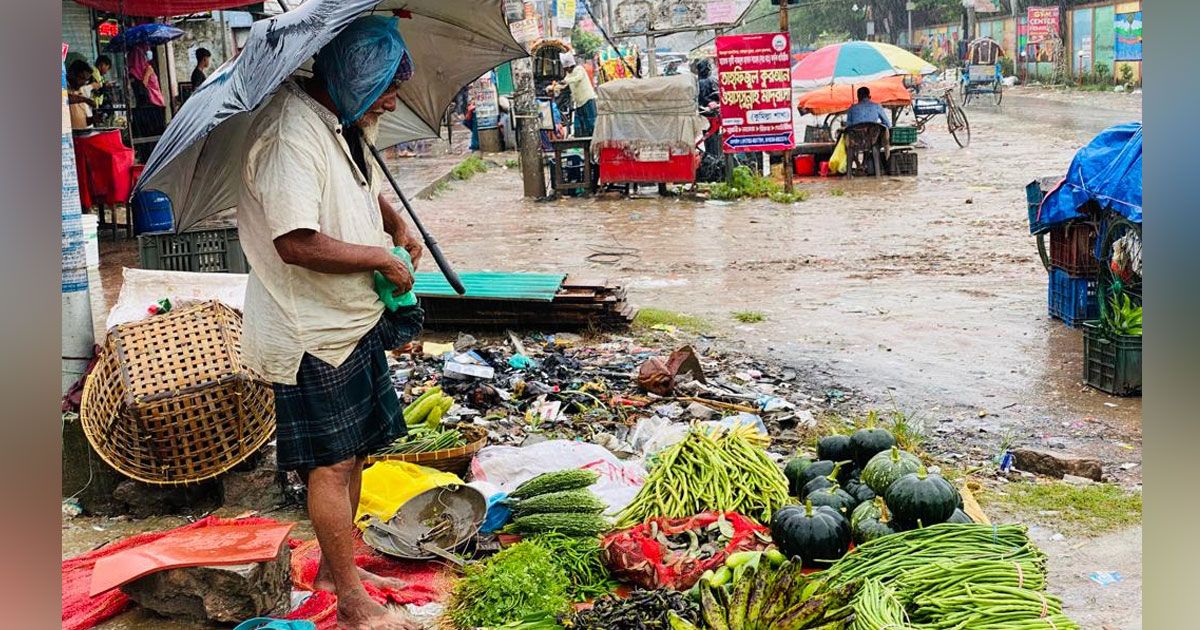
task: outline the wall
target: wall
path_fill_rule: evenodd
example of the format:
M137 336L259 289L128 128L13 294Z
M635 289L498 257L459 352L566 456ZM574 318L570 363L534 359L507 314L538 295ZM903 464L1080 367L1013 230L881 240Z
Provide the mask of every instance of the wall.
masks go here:
M960 24L955 23L922 27L918 28L914 26L914 41L922 50L922 54L927 56L937 62L945 60L952 61L957 54L957 48L958 42L962 35L962 29Z
M89 63L93 63L98 53L96 48L92 20L92 15L90 9L71 0L62 0L62 41L68 44L68 51L82 54Z
M195 49L202 47L206 48L213 54L207 73L210 74L226 60L225 56L228 43L222 45L223 37L227 37L228 28L223 30L219 21L212 19L202 19L175 23L177 27L184 31L184 35L172 42L176 71L179 73L177 79L180 83L190 81L191 72L195 65Z

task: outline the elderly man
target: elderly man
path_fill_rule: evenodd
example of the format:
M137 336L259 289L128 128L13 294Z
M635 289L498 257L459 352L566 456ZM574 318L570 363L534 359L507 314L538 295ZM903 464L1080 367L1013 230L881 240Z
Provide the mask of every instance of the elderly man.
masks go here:
M596 92L592 85L590 76L582 66L578 65L573 53L560 53L561 62L566 73L563 84L553 83L551 88L556 94L565 87L570 89L570 93L574 115L574 136L578 138L589 137L593 134L597 117L596 98Z
M362 580L402 585L359 570L354 563L354 523L365 456L405 434L400 402L391 382L385 351L402 345L419 332L424 313L417 307L388 312L374 290L373 273L378 270L404 293L414 282L405 264L389 248L401 244L418 262L422 248L395 209L379 195L384 175L372 161L366 144L374 135L379 116L396 108L399 83L412 77L411 59L391 17L368 16L351 23L317 54L313 78L288 80L259 112L249 131L238 208L240 238L252 268L247 287L242 345L245 364L274 385L279 468L298 471L308 487L308 510L323 556L314 587L336 592L338 627L355 630L405 630L418 627L401 611L387 609L369 598Z

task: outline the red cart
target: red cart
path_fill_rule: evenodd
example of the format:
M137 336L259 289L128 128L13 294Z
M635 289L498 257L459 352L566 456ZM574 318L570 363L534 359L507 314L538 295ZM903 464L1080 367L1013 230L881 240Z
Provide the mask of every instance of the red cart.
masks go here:
M615 80L601 85L597 90L597 122L593 138L592 149L599 158L599 180L601 185L618 184L669 184L694 183L701 159L699 146L711 124L697 112L697 88L694 78L689 75L675 75L666 77Z

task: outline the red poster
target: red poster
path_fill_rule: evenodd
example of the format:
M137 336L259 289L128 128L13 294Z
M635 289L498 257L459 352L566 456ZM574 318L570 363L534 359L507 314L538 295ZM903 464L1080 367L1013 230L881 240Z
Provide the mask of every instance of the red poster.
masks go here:
M1058 38L1059 34L1059 6L1049 7L1027 7L1027 43L1036 44Z
M725 152L783 151L794 147L794 136L792 119L792 94L790 72L790 46L788 35L783 32L721 36L716 39L717 77L720 94L720 111Z

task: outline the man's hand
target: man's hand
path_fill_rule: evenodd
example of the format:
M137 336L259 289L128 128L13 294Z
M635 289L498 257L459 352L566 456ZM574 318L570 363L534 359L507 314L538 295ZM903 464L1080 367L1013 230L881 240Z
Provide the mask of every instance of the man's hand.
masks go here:
M415 231L409 228L401 215L384 195L380 194L378 199L385 230L392 237L394 245L403 247L410 255L414 269L418 268L420 260L423 255L423 247Z
M424 253L424 249L420 240L414 235L414 231L405 227L403 234L400 238L398 245L403 247L408 253L412 261L413 269L418 269L420 261Z
M394 291L394 296L398 297L408 292L412 289L414 282L414 278L401 258L392 254L388 252L387 263L377 270L398 288Z

